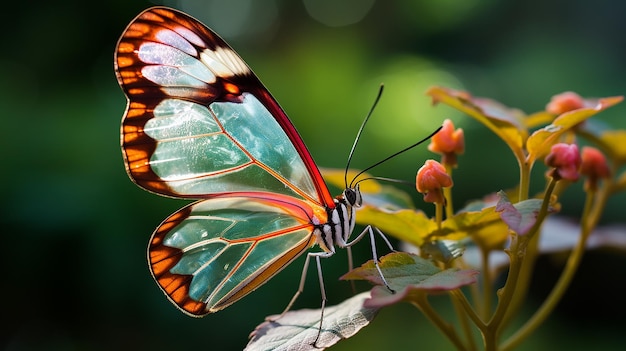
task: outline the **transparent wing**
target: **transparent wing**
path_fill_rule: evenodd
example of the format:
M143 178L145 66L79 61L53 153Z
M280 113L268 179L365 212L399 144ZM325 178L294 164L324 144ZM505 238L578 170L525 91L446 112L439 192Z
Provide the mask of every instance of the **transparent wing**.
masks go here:
M240 57L218 36L199 22L183 13L162 7L156 7L145 11L132 21L122 35L116 50L115 67L118 80L129 101L122 123L122 148L127 170L131 178L143 188L163 195L188 198L203 198L226 192L253 191L275 192L296 197L328 207L334 207L332 198L314 162L297 132L283 111Z
M254 290L268 280L315 243L312 220L313 216L322 216L321 220L326 220L324 213L318 213L305 202L285 195L261 193L248 193L236 195L223 195L194 203L182 209L165 220L152 236L148 250L149 264L155 280L172 302L189 315L200 316L223 309Z

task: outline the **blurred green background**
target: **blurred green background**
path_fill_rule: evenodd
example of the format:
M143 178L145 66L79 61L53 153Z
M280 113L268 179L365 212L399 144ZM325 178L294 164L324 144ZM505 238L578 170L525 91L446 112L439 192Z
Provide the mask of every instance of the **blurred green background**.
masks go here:
M423 92L432 84L467 89L475 95L491 97L529 113L543 109L551 96L569 89L586 96L623 95L626 91L626 47L624 43L626 3L618 0L585 1L497 0L377 1L373 0L275 1L114 1L93 4L82 1L7 2L3 7L0 67L2 191L0 262L2 268L0 350L92 350L181 349L239 350L245 346L249 332L268 315L280 312L295 291L303 260L299 260L262 288L226 310L199 320L184 316L169 303L152 280L146 265L146 244L155 225L186 202L155 196L139 189L126 177L119 147L120 121L126 102L113 73L113 53L117 39L131 19L148 6L163 4L184 10L219 32L253 68L291 117L319 165L342 168L358 125L372 104L380 83L386 83L385 93L353 159L354 168L365 167L430 133L446 117L466 129L467 152L455 174L455 205L516 184L517 168L507 148L472 120L444 106L433 109ZM625 340L624 261L619 254L601 251L589 253L573 288L550 321L522 346L521 350L584 349L621 349ZM377 319L356 337L338 344L336 350L406 349L447 350L453 347L414 309L402 304L382 311ZM425 146L375 169L376 175L410 180L429 154ZM344 253L323 262L330 304L334 304L351 295L348 283L335 281L347 267ZM554 281L562 260L541 259L528 307L535 305ZM312 271L297 307L319 307L319 291ZM605 122L625 129L624 106L618 106L598 116ZM565 213L575 215L581 209L580 184L566 194ZM623 222L623 195L612 200L604 222ZM367 260L369 244L358 245L358 261ZM542 188L542 169L535 169L537 191ZM443 298L434 300L445 310L448 302ZM415 194L417 206L430 210Z

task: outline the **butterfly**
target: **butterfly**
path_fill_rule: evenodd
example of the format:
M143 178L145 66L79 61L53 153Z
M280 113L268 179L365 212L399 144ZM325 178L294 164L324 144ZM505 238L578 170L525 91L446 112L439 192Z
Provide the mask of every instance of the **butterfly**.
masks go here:
M198 317L224 309L262 285L314 245L319 245L321 252L308 252L305 270L310 258L317 259L332 256L337 248L349 247L369 231L364 231L350 242L350 236L355 226L355 211L363 203L358 184L348 187L337 197L332 196L306 146L283 110L237 53L214 32L187 14L164 7L152 7L139 14L127 27L119 40L115 53L115 70L118 81L128 100L121 127L121 145L127 173L138 186L156 194L170 197L196 200L165 219L152 234L148 248L149 268L157 284L171 301L186 314Z

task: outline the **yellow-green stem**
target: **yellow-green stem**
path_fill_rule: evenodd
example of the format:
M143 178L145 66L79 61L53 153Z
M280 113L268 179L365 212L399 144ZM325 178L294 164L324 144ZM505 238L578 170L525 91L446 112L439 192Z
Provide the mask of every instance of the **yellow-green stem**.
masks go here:
M443 217L443 204L436 202L435 205L435 219L437 224L437 228L440 230L441 230Z
M530 178L530 172L532 168L532 165L527 164L525 160L518 160L520 171L520 183L518 195L518 201L522 201L528 199L529 188Z
M453 200L452 195L452 190L451 192L452 187L445 187L447 188L443 188L443 192L446 203L445 207L446 213L446 218L451 218L454 214ZM453 169L450 165L446 164L445 166L446 172L449 176L451 179L452 177L452 173Z
M493 279L489 265L490 250L484 248L481 250L482 266L482 272L481 276L482 280L482 302L480 308L481 313L481 317L486 320L490 316L492 309L492 299Z
M450 292L451 294L456 300L464 310L466 314L477 327L480 330L485 330L486 324L483 319L480 318L471 305L463 293L459 288Z
M472 351L476 350L476 346L471 327L468 320L468 312L466 309L466 307L461 300L467 302L461 291L458 289L450 292L450 296L454 307L457 318L465 335L468 350ZM454 294L455 291L459 294Z
M502 329L507 325L510 320L514 317L521 307L526 298L536 259L539 253L539 242L540 238L539 231L542 224L548 213L548 209L551 197L559 182L551 177L544 195L542 205L536 219L535 223L526 235L525 241L525 246L522 251L524 258L521 265L518 279L517 288L508 308L504 319Z
M567 289L579 266L583 256L587 239L599 220L607 201L610 191L611 184L605 184L594 204L594 192L588 192L581 218L581 233L576 246L573 250L559 279L550 294L533 316L513 335L502 345L502 350L510 350L516 347L544 322L557 305L560 300Z
M412 302L416 307L420 309L423 314L453 343L458 350L467 350L467 347L463 343L456 332L453 326L443 320L439 314L434 310L428 301L426 293L420 293Z
M522 270L529 269L529 265L525 264L525 260L535 258L528 255L528 248L524 247L534 239L539 237L538 232L545 217L548 213L548 208L550 201L551 194L557 182L556 180L551 179L540 209L535 223L526 235L522 236L514 234L512 240L510 251L507 252L510 258L510 264L509 273L505 285L499 292L499 300L495 311L491 319L488 323L489 335L496 343L498 334L502 331L502 326L506 320L505 317L509 318L513 315L512 308L516 307L511 305L516 301L523 301L518 294L525 296L528 287L522 284L526 284L529 277L528 273ZM522 274L526 275L522 279Z
M502 320L505 314L516 289L519 273L523 259L523 256L518 254L517 249L519 245L516 234L512 241L512 247L507 253L510 259L510 266L507 279L504 286L498 292L498 303L495 311L491 318L487 324L487 328L495 334L495 332L499 327Z

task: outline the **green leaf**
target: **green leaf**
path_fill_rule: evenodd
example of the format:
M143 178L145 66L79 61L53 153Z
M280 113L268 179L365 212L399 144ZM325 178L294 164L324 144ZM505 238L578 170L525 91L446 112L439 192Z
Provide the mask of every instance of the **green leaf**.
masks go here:
M278 319L279 315L268 316L265 322L257 326L250 336L250 340L245 350L249 351L282 350L298 351L315 350L322 350L354 335L373 320L379 309L375 307L364 307L364 301L369 298L369 291L357 295L337 305L325 308L321 333L317 342L313 345L318 334L321 314L321 309L305 309L288 312Z
M567 112L562 114L549 125L534 132L528 139L526 143L526 148L528 153L527 162L530 166L536 160L542 158L549 153L551 147L558 142L561 135L581 123L598 113L622 101L623 97L609 97L596 100L586 100L588 103L595 102L595 106L582 108Z
M391 292L382 285L382 279L372 260L340 277L345 280L366 280L379 286L372 289L372 297L364 302L364 307L379 308L402 301L411 300L414 293L439 293L459 288L463 286L475 283L478 271L472 270L461 270L454 268L442 270L429 261L416 255L402 252L395 252L382 257L379 264L382 272L389 285L395 292Z

